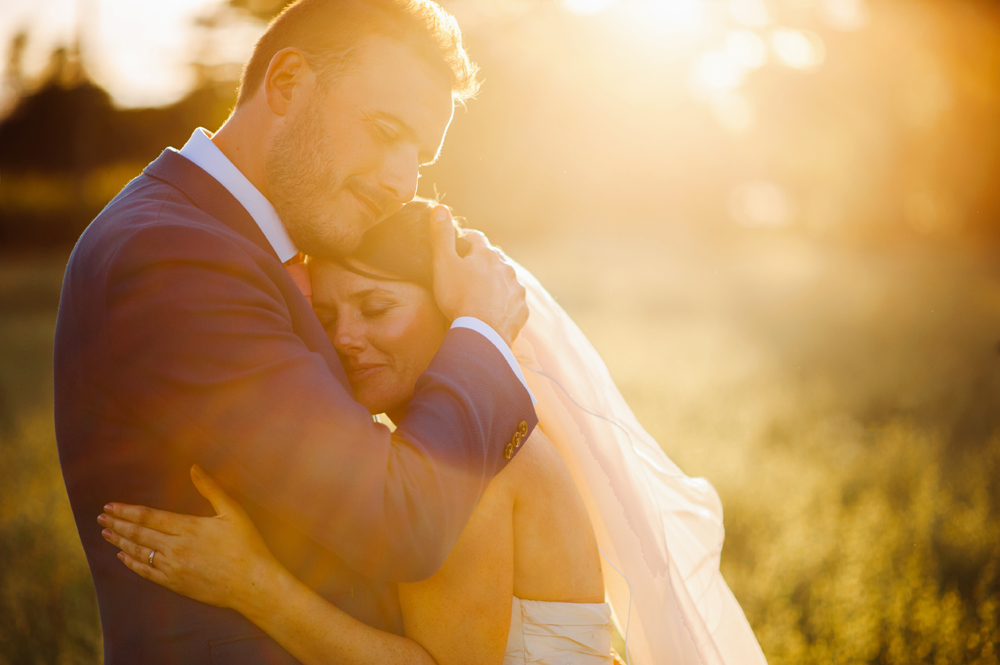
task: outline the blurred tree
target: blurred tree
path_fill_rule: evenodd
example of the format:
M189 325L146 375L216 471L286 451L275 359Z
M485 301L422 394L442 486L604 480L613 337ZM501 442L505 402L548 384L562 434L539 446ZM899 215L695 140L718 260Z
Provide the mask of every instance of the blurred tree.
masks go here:
M24 89L23 55L27 42L27 32L21 30L12 38L8 53L8 58L3 81L3 98L9 100L19 99ZM0 107L0 112L7 110Z
M72 243L113 194L167 146L181 147L195 126L218 127L226 118L234 102L235 82L218 82L203 76L199 85L180 101L162 108L117 109L108 93L89 78L74 48L56 48L38 87L29 91L20 70L20 54L27 38L17 35L12 46L6 76L8 86L16 86L22 94L0 125L0 244L55 246Z

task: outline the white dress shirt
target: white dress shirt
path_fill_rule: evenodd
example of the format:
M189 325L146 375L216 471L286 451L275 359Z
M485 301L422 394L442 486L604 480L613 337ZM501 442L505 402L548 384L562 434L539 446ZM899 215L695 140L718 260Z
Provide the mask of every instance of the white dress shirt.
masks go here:
M209 132L199 126L179 152L183 156L208 173L227 189L247 211L254 220L283 263L294 257L299 251L288 234L273 205L242 173L213 142ZM452 328L467 328L484 336L498 349L529 394L534 405L536 401L511 350L496 331L479 319L472 317L460 317L452 323Z

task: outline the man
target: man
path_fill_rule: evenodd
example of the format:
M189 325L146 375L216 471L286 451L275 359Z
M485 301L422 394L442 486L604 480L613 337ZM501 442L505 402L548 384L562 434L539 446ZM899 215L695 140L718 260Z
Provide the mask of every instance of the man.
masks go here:
M441 310L455 322L419 385L408 413L392 435L353 400L342 366L285 263L304 253L322 257L351 252L365 231L414 197L419 166L435 160L452 116L453 101L475 92L475 75L454 20L429 0L299 0L271 24L244 70L237 107L214 137L199 129L179 152L169 148L113 200L81 237L67 267L57 329L55 359L57 436L64 477L98 592L107 663L293 663L293 658L238 614L179 597L134 575L121 564L93 521L110 499L210 515L187 476L196 461L238 494L274 552L293 573L337 606L378 629L402 633L393 582L426 578L442 564L489 481L509 460L511 433L536 424L530 396L508 346L528 316L523 292L512 271L478 234L470 235L471 254L459 258L450 218L442 208L436 220L435 291Z

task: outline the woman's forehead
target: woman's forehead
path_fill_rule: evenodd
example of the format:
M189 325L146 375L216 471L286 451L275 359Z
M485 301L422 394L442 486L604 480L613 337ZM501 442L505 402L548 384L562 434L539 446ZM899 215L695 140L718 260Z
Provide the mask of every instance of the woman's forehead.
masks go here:
M399 280L393 275L383 270L358 262L350 263L351 267L372 275L371 277L350 270L343 266L333 262L312 262L310 266L313 284L314 299L328 300L334 298L364 297L372 293L402 294L420 286ZM386 279L376 279L382 276Z

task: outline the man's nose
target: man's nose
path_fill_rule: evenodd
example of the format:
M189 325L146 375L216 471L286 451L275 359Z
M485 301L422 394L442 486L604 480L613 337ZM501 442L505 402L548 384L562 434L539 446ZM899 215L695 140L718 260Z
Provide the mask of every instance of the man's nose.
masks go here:
M401 146L396 150L392 151L385 162L381 180L381 184L397 204L405 204L412 200L416 194L419 166L418 152L413 146Z

